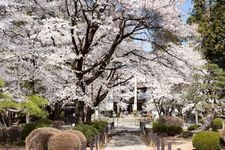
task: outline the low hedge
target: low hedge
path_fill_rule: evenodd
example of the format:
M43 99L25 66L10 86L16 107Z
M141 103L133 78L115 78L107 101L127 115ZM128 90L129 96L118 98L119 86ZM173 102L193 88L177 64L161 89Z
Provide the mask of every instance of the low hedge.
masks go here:
M93 121L95 122L91 122L89 125L93 126L95 128L100 132L101 131L105 128L107 127L108 123L107 121Z
M220 137L218 132L203 131L201 132L200 132L193 136L192 140L192 144L195 149L196 147L196 150L220 150Z
M161 134L165 133L169 136L174 136L178 134L182 133L182 129L183 131L182 127L176 126L169 126L165 124L157 122L155 122L153 123L153 127L152 129L153 133Z
M157 134L167 133L167 129L169 129L166 127L168 126L162 123L157 122L153 122L153 124L152 129L153 133L159 133Z
M98 132L98 130L92 126L90 125L84 124L80 124L76 126L75 125L74 130L77 130L83 133L87 140L89 140L94 137L94 134L95 136Z
M52 121L48 119L42 119L44 118L37 120L36 122L25 124L23 127L20 140L23 141L24 141L29 134L35 129L42 127L46 127L51 126L49 125L53 122Z
M188 131L192 131L197 129L201 126L199 125L190 125L187 129Z
M174 136L178 134L182 133L183 130L182 127L176 126L168 126L167 129L167 135L170 136Z

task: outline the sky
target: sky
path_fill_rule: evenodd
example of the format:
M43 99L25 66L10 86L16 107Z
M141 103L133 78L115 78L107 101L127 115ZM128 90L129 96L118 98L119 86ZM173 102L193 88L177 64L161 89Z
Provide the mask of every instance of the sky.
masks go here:
M192 2L191 1L193 0L185 0L185 2L183 6L182 7L182 11L183 9L184 16L182 16L183 20L186 21L189 16L191 12L191 10L193 6Z
M183 12L181 16L183 21L186 22L191 13L193 7L192 0L185 0L185 2L183 6L181 7L182 11ZM147 43L143 45L143 46L144 51L148 51L146 52L152 51L151 44Z

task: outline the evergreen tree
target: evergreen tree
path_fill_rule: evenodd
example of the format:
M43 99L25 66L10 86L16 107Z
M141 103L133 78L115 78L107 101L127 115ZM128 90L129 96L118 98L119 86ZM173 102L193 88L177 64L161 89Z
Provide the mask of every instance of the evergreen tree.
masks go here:
M190 23L196 23L200 26L199 27L198 29L201 35L201 42L200 47L199 47L202 52L204 56L210 63L214 63L218 64L221 68L225 69L225 17L225 0L195 0L194 3L194 7L193 12L191 16L188 21Z
M215 117L217 115L224 109L224 100L225 96L224 92L225 82L225 72L216 64L207 64L202 67L198 69L196 69L194 74L193 76L193 80L192 84L188 87L187 92L185 96L185 98L195 104L195 106L198 104L202 105L204 111L206 112L205 121L201 129L203 130L208 129L211 124L212 121Z

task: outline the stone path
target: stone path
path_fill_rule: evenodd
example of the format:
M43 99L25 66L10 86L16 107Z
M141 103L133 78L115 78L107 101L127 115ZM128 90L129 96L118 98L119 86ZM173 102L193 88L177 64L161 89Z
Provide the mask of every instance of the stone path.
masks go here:
M139 128L139 123L129 120L129 122L127 119L123 119L119 121L119 126L112 130L111 135L112 137L109 142L104 149L105 150L148 150L148 149L141 137L141 132Z

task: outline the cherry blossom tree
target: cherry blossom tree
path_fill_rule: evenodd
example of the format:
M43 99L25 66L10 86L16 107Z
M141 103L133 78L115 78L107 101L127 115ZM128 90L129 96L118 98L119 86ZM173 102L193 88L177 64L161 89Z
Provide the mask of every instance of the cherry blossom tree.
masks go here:
M182 5L182 1L176 0L138 1L116 0L46 0L26 0L22 1L14 0L0 1L1 13L0 31L1 41L1 55L4 55L4 61L1 61L1 69L9 80L11 84L8 89L15 92L15 96L25 95L31 91L43 95L49 99L50 103L54 103L59 101L63 103L75 103L77 114L77 122L84 122L84 108L86 103L89 106L94 106L101 102L106 96L112 87L119 85L119 81L124 82L129 80L133 75L127 76L121 80L122 77L118 71L135 64L135 60L131 57L137 57L146 59L143 55L142 46L137 46L140 42L151 43L153 51L161 50L168 53L168 46L172 49L179 49L179 46L169 46L170 42L181 44L181 40L193 35L195 28L184 24L181 19L179 6ZM23 84L31 84L32 89L28 91L23 89ZM7 62L7 64L2 63Z

